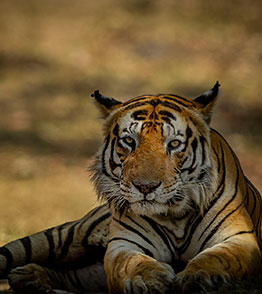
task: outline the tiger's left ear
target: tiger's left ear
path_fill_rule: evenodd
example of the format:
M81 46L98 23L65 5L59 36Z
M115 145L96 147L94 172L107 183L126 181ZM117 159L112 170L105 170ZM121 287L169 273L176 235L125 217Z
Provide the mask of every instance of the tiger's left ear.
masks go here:
M113 98L105 96L99 93L99 90L96 90L91 96L95 98L95 103L101 113L103 117L104 118L105 118L115 109L117 105L122 104L122 102L118 101Z
M216 101L216 99L218 95L220 85L218 81L217 81L213 88L205 92L201 95L194 99L195 102L197 102L196 105L197 110L201 112L200 113L204 119L208 124L210 123L212 114L212 110Z

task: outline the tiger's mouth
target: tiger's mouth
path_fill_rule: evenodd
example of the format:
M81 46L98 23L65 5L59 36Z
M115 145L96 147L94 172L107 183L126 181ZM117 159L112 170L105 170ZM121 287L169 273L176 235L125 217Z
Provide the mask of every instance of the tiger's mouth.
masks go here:
M168 204L159 203L158 201L154 200L139 200L141 201L129 202L128 203L128 212L137 214L142 215L152 215L167 214L169 208Z
M163 182L149 183L145 184L137 181L133 181L129 183L122 182L120 186L120 197L116 197L116 202L115 209L126 209L130 213L146 215L167 214L170 210L175 211L180 214L186 209L186 204L187 200L184 194L180 188L179 182L177 182L171 186L170 184L163 187Z

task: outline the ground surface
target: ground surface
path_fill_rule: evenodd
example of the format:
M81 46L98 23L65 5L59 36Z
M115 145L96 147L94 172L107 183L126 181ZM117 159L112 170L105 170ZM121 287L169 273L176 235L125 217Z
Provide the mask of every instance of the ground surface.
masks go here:
M231 294L229 293L236 294L258 294L262 293L262 286L261 275L259 281L260 282L255 281L255 280L251 282L246 282L236 287L231 287L218 289L217 291L205 291L190 293L193 294ZM11 290L9 288L7 281L1 281L0 279L0 293L3 294L8 294L12 293L13 294L23 294L21 293L15 292L15 293ZM178 294L180 293L175 293Z

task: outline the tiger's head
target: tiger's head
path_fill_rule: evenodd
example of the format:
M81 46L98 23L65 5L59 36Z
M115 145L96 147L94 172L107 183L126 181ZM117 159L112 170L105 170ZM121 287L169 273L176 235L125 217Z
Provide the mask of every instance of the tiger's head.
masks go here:
M102 95L97 91L92 95L105 120L104 129L105 141L97 155L96 160L91 168L93 172L93 179L100 199L106 199L113 209L121 213L126 212L145 215L166 215L171 213L177 217L181 217L191 210L197 210L201 213L207 206L210 200L210 195L216 183L216 176L211 152L209 123L212 109L218 93L219 85L218 81L212 89L193 100L174 95L161 94L157 95L145 95L134 98L123 103L111 98Z

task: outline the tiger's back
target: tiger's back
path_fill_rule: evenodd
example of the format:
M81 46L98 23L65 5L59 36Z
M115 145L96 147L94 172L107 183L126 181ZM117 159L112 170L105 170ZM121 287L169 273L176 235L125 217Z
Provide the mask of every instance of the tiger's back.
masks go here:
M218 173L221 177L221 183L225 181L225 180L228 175L232 175L234 168L235 170L235 183L235 188L238 184L240 188L243 201L249 215L252 220L253 225L253 229L256 235L260 249L262 249L262 243L261 222L262 202L262 198L260 193L244 174L238 159L236 155L232 149L223 137L216 131L212 129L214 139L212 143L212 147L216 150L215 155L217 157L218 167ZM228 156L228 163L229 164L225 165L225 149ZM230 168L229 170L228 165Z

